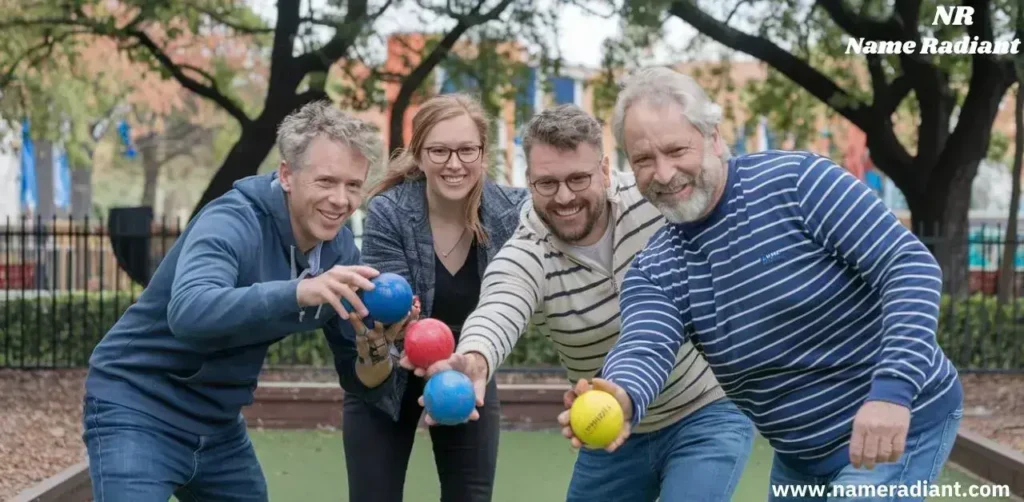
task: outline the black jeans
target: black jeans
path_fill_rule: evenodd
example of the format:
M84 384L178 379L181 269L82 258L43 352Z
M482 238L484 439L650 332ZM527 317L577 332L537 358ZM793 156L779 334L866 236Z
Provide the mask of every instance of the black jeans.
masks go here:
M423 410L417 401L422 394L425 383L423 379L410 374L403 399L399 420L395 421L371 404L346 394L343 407L343 436L348 478L349 498L350 502L402 502L407 467L416 432ZM484 407L478 409L481 419L456 426L434 426L429 428L440 485L442 502L487 502L491 500L495 476L500 428L500 413L496 382L493 378L487 388ZM423 500L420 496L409 500Z

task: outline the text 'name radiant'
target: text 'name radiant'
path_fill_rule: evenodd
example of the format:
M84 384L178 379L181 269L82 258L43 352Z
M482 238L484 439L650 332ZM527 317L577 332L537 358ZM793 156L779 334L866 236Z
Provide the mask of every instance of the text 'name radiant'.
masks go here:
M1000 55L1011 54L1018 54L1020 50L1020 39L995 41L979 40L978 36L964 36L960 39L941 41L936 38L924 37L919 45L916 41L883 41L867 40L863 38L852 38L848 41L845 54L851 54L868 55L872 54L885 55L914 54L931 55L956 54L961 55L988 54Z

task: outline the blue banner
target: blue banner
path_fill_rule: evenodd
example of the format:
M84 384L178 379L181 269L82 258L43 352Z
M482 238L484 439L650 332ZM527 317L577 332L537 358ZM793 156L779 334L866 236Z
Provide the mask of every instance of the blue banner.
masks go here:
M865 183L876 192L877 196L884 197L883 179L879 172L873 169L869 169L865 174Z
M745 125L741 124L737 129L736 137L735 142L732 153L737 156L744 155L747 153L746 144L746 136Z
M67 154L62 144L55 143L52 148L53 190L54 204L56 208L65 209L69 209L71 202L71 176Z
M122 141L122 143L125 147L124 155L130 159L134 159L136 155L136 152L131 140L131 129L129 124L125 120L121 120L118 125L118 133Z
M21 202L23 209L34 212L37 208L38 196L35 167L35 151L34 144L31 137L30 126L28 119L23 119L22 124L21 172Z

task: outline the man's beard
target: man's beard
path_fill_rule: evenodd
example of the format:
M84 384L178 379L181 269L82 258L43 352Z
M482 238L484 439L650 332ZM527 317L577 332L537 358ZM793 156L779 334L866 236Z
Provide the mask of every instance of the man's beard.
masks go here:
M643 194L645 198L652 202L669 221L676 224L692 222L699 219L707 212L713 200L716 189L721 185L723 167L711 165L718 159L709 151L704 157L700 172L696 178L691 175L683 173L677 173L667 185L654 181L646 189ZM688 184L692 186L691 194L684 200L662 201L658 195L663 192L669 192L669 194Z
M586 200L580 200L576 201L569 206L563 206L553 202L548 204L544 211L537 211L538 215L552 233L559 239L570 244L575 243L585 238L593 231L603 212L607 210L607 198L603 197L596 203L596 208ZM557 225L552 221L558 217L556 216L549 217L549 214L553 214L555 210L561 208L581 206L583 206L580 210L585 216L584 225L570 230L564 230Z

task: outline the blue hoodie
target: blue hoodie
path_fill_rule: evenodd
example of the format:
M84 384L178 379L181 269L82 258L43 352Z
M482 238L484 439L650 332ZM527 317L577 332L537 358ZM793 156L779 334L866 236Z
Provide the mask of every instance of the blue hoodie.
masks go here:
M368 390L354 374L355 347L352 326L340 318L329 304L301 309L295 293L300 279L335 266L360 264L360 254L350 230L344 227L332 241L322 243L306 256L297 248L283 191L275 173L245 178L235 183L233 190L212 202L191 222L162 261L148 287L98 344L91 357L85 396L118 404L152 415L176 427L197 434L209 434L239 421L241 408L252 403L254 390L269 346L292 333L323 329L333 351L342 387L371 401L388 388L388 382Z

